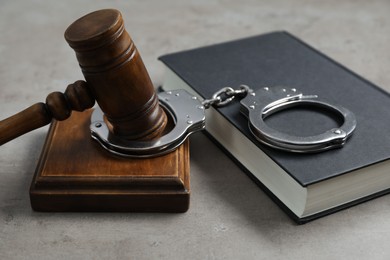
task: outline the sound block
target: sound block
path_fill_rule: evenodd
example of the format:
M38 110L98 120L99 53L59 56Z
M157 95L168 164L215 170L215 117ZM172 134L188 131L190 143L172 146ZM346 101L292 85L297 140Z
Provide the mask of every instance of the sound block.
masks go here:
M69 119L61 122L53 121L47 136L46 140L30 189L30 198L32 208L37 211L64 212L97 211L120 212L184 212L188 210L190 196L189 153L189 141L184 142L178 149L166 155L154 158L138 159L118 157L104 150L96 141L91 138L89 126L92 109L84 112L74 112Z

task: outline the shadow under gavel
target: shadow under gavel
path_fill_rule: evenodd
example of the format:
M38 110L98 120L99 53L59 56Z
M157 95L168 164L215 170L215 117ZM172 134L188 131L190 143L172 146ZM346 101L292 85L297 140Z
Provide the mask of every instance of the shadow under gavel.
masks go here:
M149 76L135 45L124 27L124 22L119 11L112 9L107 9L94 12L82 17L69 26L65 33L65 39L74 50L86 81L78 81L69 85L64 93L54 92L48 95L45 103L38 103L0 122L0 145L28 132L48 124L54 119L61 121L70 117L72 110L81 111L93 107L96 100L104 114L106 122L112 134L127 140L149 140L157 138L164 133L168 120L164 110L160 107L158 98Z

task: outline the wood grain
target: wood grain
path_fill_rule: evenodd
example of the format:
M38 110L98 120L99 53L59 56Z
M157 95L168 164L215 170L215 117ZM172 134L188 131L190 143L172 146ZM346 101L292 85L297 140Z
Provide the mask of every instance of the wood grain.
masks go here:
M68 85L68 86L64 94L59 92L54 92L49 94L46 99L46 103L37 103L18 113L10 117L0 121L0 145L1 145L26 133L50 123L52 119L63 120L67 119L71 115L72 110L79 111L83 111L94 106L95 100L89 90L85 81L76 81L75 83Z
M115 157L106 151L90 138L89 124L92 109L81 113L75 112L68 120L60 122L56 120L51 126L30 190L31 204L34 210L41 211L101 211L144 212L183 212L188 209L190 192L189 181L189 145L188 140L175 151L160 157L144 159L134 159Z
M118 10L110 9L104 9L86 15L77 20L68 27L65 33L65 38L69 44L73 48L85 78L89 85L99 105L112 126L112 130L115 135L131 140L151 139L159 137L163 132L167 122L167 118L163 109L159 106L158 99L151 80L138 51L134 43L124 27L124 22L121 14Z
M7 119L0 121L0 145L5 143L25 133L48 124L52 118L59 120L65 120L70 116L73 110L82 111L93 106L96 99L110 125L109 129L115 135L123 139L136 140L147 140L159 138L164 132L169 120L159 104L158 98L150 78L139 53L132 40L124 27L124 22L119 11L112 9L104 9L86 15L77 20L69 26L65 33L65 37L70 46L74 49L81 68L87 83L83 81L78 81L70 85L64 94L58 92L54 92L48 95L45 103L38 103Z

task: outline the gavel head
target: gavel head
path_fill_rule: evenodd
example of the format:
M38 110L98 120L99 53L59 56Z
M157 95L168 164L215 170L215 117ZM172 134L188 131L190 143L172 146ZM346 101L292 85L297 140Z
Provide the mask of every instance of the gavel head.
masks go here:
M167 117L164 111L160 106L155 90L135 45L124 27L124 22L119 11L112 9L105 9L88 14L82 17L69 26L65 33L65 39L74 50L80 66L90 89L103 112L113 134L122 138L130 140L147 140L157 138L163 133L167 123Z

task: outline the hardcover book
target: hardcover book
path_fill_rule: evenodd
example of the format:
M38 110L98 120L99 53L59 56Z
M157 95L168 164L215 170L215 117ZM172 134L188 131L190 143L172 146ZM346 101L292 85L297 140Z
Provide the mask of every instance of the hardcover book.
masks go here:
M237 99L227 106L218 108L212 107L206 110L206 131L244 170L268 195L298 223L303 223L384 194L390 192L390 133L390 98L389 94L316 50L287 32L275 32L267 34L165 55L159 58L166 65L166 78L163 86L164 90L185 89L202 99L210 98L217 90L227 86L235 88L242 84L247 85L254 90L265 87L284 86L295 88L308 95L317 95L331 103L341 105L354 113L357 121L357 127L343 148L329 150L324 152L303 154L280 151L261 144L253 137L248 127L248 121L240 112L240 103ZM341 124L340 119L320 109L297 107L274 114L266 121L269 126L292 135L301 136L316 135Z

